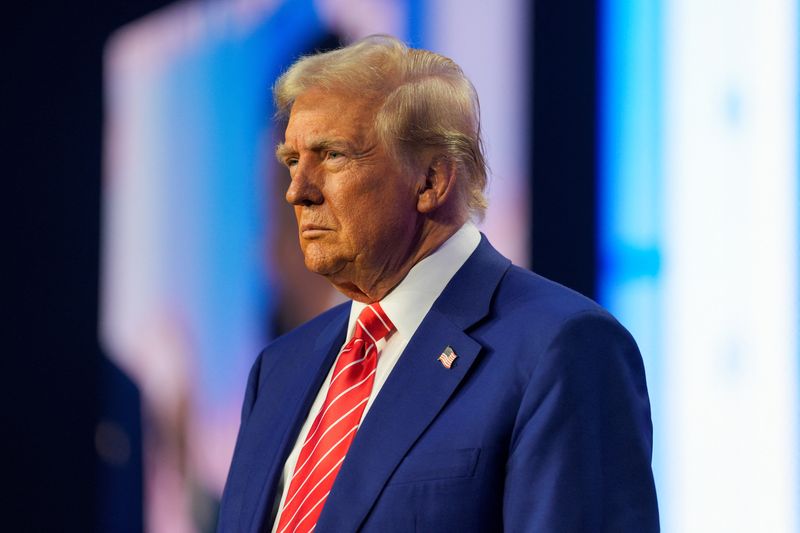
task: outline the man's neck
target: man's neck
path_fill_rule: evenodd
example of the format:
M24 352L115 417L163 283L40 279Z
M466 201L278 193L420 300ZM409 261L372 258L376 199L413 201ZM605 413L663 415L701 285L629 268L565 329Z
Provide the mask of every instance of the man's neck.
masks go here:
M403 280L409 272L417 263L436 251L439 247L458 231L465 221L460 221L455 224L445 224L429 220L422 226L414 243L404 255L405 259L397 266L390 266L386 268L373 270L370 279L352 280L341 280L329 278L332 284L347 297L358 302L369 303L379 301Z

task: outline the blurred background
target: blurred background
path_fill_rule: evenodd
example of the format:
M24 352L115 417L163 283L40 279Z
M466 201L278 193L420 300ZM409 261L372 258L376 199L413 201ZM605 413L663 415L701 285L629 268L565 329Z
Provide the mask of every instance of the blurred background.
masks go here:
M16 6L4 32L6 163L10 299L4 299L6 401L3 406L10 500L3 528L16 531L211 532L235 439L247 370L264 343L341 300L323 281L304 273L291 212L281 199L288 180L274 161L271 84L300 55L337 46L372 33L387 33L454 58L473 81L480 95L491 176L490 209L481 227L495 245L511 259L600 301L631 330L642 348L653 410L655 471L664 532L800 532L800 367L800 292L799 91L800 14L797 0L610 0L538 1L380 0L108 0L100 4L44 2Z

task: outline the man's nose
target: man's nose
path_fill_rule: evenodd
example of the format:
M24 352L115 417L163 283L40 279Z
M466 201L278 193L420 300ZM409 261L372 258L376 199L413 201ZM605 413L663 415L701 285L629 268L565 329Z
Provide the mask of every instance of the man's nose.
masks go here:
M321 204L323 200L323 196L315 178L313 171L309 169L299 161L292 175L290 183L285 196L287 202L292 205L298 206L303 205L305 206L317 204Z

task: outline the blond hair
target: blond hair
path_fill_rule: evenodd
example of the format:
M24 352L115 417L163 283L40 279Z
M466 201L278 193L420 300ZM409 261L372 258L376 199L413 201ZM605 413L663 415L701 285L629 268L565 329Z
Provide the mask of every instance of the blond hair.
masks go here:
M430 51L410 48L394 37L383 35L372 35L343 48L300 58L275 82L274 95L278 117L286 120L297 97L308 89L315 88L350 92L370 98L376 98L380 104L375 119L376 133L387 148L400 151L403 156L412 158L426 148L437 149L456 164L463 188L466 206L471 213L481 219L488 205L484 193L487 182L487 171L480 131L480 109L476 91L459 66L450 59Z

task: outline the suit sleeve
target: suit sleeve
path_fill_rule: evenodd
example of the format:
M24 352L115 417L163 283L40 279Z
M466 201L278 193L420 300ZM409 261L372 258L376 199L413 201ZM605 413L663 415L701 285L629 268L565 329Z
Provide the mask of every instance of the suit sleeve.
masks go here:
M504 495L504 529L508 531L645 533L659 532L657 504L651 466L652 428L642 360L633 338L610 316L599 311L583 313L564 322L537 363L529 380L516 418L507 467Z
M249 374L242 407L240 429L244 426L255 403L257 391L260 379L261 367L262 360L265 352L263 350L256 359L252 366Z
M233 457L236 457L247 421L255 403L261 372L261 365L264 354L263 350L256 359L250 371L245 392L241 414L241 421L234 450ZM220 509L227 509L229 506L231 477L233 473L233 468L230 468L220 504ZM220 516L218 524L218 531L224 531L222 516Z

